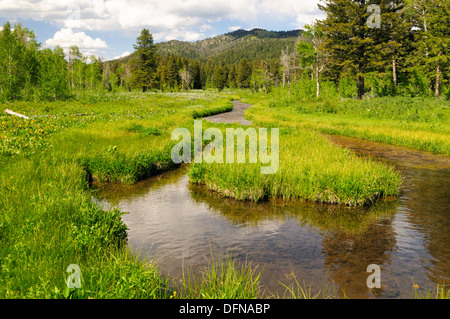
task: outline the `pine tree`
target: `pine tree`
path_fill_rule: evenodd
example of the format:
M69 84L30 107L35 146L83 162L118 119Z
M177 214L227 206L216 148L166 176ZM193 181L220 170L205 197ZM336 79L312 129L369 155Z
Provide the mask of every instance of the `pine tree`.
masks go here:
M137 43L138 44L134 45L135 53L134 57L132 61L133 75L131 80L134 87L142 88L143 92L146 92L153 84L157 67L156 52L156 47L153 42L153 38L149 30L144 28L141 32L140 36L137 39Z
M201 72L201 66L199 61L197 60L195 60L190 63L190 64L192 80L192 88L195 89L202 89Z
M214 72L214 84L219 91L222 91L225 87L227 84L227 76L225 68L223 65L217 65Z
M249 88L250 86L250 80L252 72L252 69L250 65L247 61L247 59L243 58L240 62L238 67L237 74L237 83L239 88Z
M381 21L380 28L372 28L369 35L374 38L374 49L370 58L370 63L372 70L376 72L376 76L382 79L387 78L388 73L391 73L391 82L389 85L395 90L398 85L399 71L406 69L405 62L409 47L408 43L412 41L411 26L405 14L406 1L401 0L381 0L379 3L381 14Z
M411 57L410 61L411 65L423 71L427 76L430 83L433 83L435 96L439 96L441 92L441 85L444 79L444 75L448 74L449 60L450 29L448 23L448 18L450 15L450 0L411 0L410 9L415 30L414 48L416 52Z
M370 15L367 11L369 3L365 0L323 0L324 4L319 4L319 8L328 15L324 20L318 22L320 28L326 35L323 47L328 56L328 62L333 70L341 75L349 74L357 77L357 90L358 98L362 98L365 92L365 73L370 70L370 58L373 54L374 46L373 47L374 40L367 24L367 21Z
M273 83L274 86L278 86L281 82L282 81L281 72L280 73L281 68L279 59L272 59L267 62L268 72L270 73Z
M178 85L179 72L179 68L178 61L180 59L173 55L171 55L168 60L167 65L167 77L166 82L169 87L173 89Z
M234 65L233 64L230 68L230 70L228 76L228 86L231 88L236 88L237 86L236 81L237 75L236 66Z

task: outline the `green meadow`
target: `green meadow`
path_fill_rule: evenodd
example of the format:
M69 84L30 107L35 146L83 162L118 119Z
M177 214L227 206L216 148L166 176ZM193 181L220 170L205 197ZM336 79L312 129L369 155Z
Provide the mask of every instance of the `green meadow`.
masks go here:
M119 211L103 211L92 199L89 183L121 182L130 183L175 167L170 157L171 141L171 131L180 126L189 126L192 119L198 114L220 112L231 106L230 97L214 94L191 94L187 95L175 94L134 95L88 105L77 102L55 103L13 103L5 107L30 116L28 120L1 113L0 120L1 129L0 136L0 186L2 190L0 200L0 263L2 267L0 274L0 297L8 298L169 298L171 293L168 280L161 277L154 264L139 262L126 248L127 232ZM82 270L82 290L68 290L65 281L68 274L64 272L69 264L78 264Z
M351 206L368 206L384 196L398 194L402 179L401 174L385 164L357 157L348 150L332 145L320 132L349 135L377 140L383 137L394 144L406 145L400 141L411 135L410 147L435 150L448 155L449 146L446 105L441 105L443 116L427 111L429 121L414 121L411 126L402 126L403 119L389 120L388 115L377 122L360 113L358 108L368 107L365 101L354 101L354 111L343 115L338 103L335 116L317 108L318 103L305 103L312 112L304 112L301 103L274 104L269 96L236 91L222 93L194 91L187 93L131 93L114 96L107 101L86 104L78 102L27 103L21 102L2 105L29 117L24 119L1 113L0 118L0 265L0 298L259 298L260 273L250 265L237 265L232 259L217 262L214 257L198 279L195 274L186 273L180 287L160 274L157 264L151 261L143 262L131 254L127 245L127 226L121 221L122 211L103 211L92 199L91 183L132 183L177 167L171 159L171 149L178 142L170 140L174 128L185 127L192 131L195 118L232 110L231 100L242 97L256 106L246 111L246 118L253 120L254 127L280 128L280 163L278 173L270 175L260 175L260 164L195 164L190 167L191 182L202 184L215 191L240 200L263 201L269 198L294 199ZM66 269L69 264L78 264L82 270L82 289L68 289L65 282L67 276ZM214 124L203 121L203 128L216 127L223 130L237 125ZM366 131L366 136L351 132Z

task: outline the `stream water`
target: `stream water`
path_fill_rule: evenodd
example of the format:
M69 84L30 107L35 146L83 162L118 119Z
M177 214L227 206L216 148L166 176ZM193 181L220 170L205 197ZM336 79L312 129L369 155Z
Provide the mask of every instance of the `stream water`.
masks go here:
M283 202L272 200L258 204L225 198L200 186L190 184L184 168L165 173L133 185L117 185L105 187L98 191L98 198L105 207L116 206L129 214L123 216L123 220L129 228L128 237L130 247L143 258L156 259L162 273L174 277L180 276L184 267L198 267L207 263L212 251L216 254L230 253L239 261L248 261L263 270L262 285L268 295L275 293L282 296L295 276L301 284L311 285L314 292L324 291L337 297L362 298L414 298L414 285L418 285L420 291L433 289L443 281L450 284L450 158L400 147L337 136L326 136L334 143L351 149L359 155L372 157L388 162L402 172L405 178L400 196L396 198L386 198L369 207L353 208L296 201ZM368 289L366 282L369 274L366 269L372 263L381 267L381 289Z

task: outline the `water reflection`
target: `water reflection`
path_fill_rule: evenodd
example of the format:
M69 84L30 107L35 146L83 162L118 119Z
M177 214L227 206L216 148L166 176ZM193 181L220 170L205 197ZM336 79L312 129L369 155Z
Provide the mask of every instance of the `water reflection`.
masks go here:
M225 217L233 224L250 227L257 227L268 220L277 220L282 223L288 218L297 222L300 226L312 228L323 231L334 232L342 232L354 234L362 232L367 228L369 224L383 217L392 215L396 210L398 202L396 198L386 198L373 206L352 208L340 205L333 205L314 203L298 200L282 201L284 200L271 200L260 203L256 203L248 201L239 201L220 195L201 186L190 184L188 186L192 199L199 203L207 203L212 214L219 214Z
M384 200L370 207L351 208L338 205L331 205L297 201L271 201L259 204L248 202L239 202L225 197L221 198L216 193L203 189L203 187L190 185L191 197L199 203L208 203L212 213L220 214L228 219L233 224L257 227L269 220L278 220L280 224L288 223L297 224L303 229L314 230L322 235L308 244L309 251L305 250L305 238L297 238L297 232L296 228L290 228L290 234L286 234L291 239L279 240L277 244L277 249L271 249L263 244L258 247L265 256L269 273L264 277L273 283L269 290L282 294L281 284L276 285L276 278L285 284L289 284L289 280L280 277L280 268L273 265L280 257L280 250L289 252L283 258L292 262L285 264L290 266L290 272L301 278L299 274L308 275L304 268L309 263L309 271L316 267L323 270L319 278L303 277L306 283L314 283L317 292L322 286L326 273L328 280L327 285L333 284L336 291L340 297L344 297L344 293L349 297L364 298L370 293L366 285L367 274L366 270L368 265L373 264L383 265L390 262L388 252L393 250L395 243L395 238L391 224L393 217L398 205L398 201L392 198ZM385 284L382 289L373 291L375 295L387 294ZM398 295L398 292L389 291L390 296ZM318 258L318 262L314 263L314 258ZM284 267L286 272L288 268Z
M280 283L288 284L292 282L291 273L320 289L327 277L335 281L340 289L339 275L331 275L326 272L335 273L335 268L326 266L330 249L328 235L356 237L360 234L366 232L372 223L384 218L391 219L397 204L396 200L382 202L372 207L353 210L337 205L314 204L300 201L294 202L270 201L260 204L237 201L223 197L200 186L191 185L183 170L167 173L132 186L116 185L103 190L97 195L112 204L132 213L124 216L124 221L129 227L129 243L133 248L150 257L157 257L164 273L178 276L181 272L182 261L186 267L203 264L212 247L217 251L231 251L238 260L249 260L256 264L266 265L263 277L264 288L273 293L283 294L285 289ZM342 267L335 263L335 267L338 271ZM362 290L367 294L367 287Z
M392 286L393 293L384 294L383 297L395 296L408 297L413 296L412 284L417 284L421 287L431 289L443 281L450 285L450 157L412 150L407 148L366 141L353 138L336 136L327 136L330 140L340 145L351 149L357 154L376 158L395 166L405 177L398 203L397 212L391 223L396 243L390 254L391 262L383 273L386 284Z

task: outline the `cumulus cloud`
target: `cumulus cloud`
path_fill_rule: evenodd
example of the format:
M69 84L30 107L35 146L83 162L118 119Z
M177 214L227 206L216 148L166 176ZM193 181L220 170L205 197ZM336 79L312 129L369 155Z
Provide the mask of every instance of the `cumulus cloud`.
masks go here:
M227 28L229 29L227 30L234 31L241 29L241 26L231 26Z
M75 32L69 28L64 28L55 33L54 37L45 41L45 45L48 47L54 47L58 46L62 47L66 51L72 46L77 46L83 54L88 55L94 54L98 49L105 49L109 47L106 42L98 38L94 39L85 33L83 32Z
M191 41L197 41L202 39L206 36L202 33L190 30L182 29L173 29L175 30L171 30L155 33L154 35L154 39L157 40L163 40L168 41L178 39L176 40Z
M101 31L122 30L130 30L134 31L143 27L151 28L154 33L175 30L180 33L184 30L190 30L227 19L248 24L261 24L265 21L283 22L289 19L300 26L311 21L310 16L322 16L316 4L319 0L224 0L154 0L150 1L140 0L50 0L0 0L0 15L9 18L31 19L45 21L50 21L62 27Z
M116 60L130 55L131 53L128 51L127 51L122 54L122 55L114 57L113 59Z

